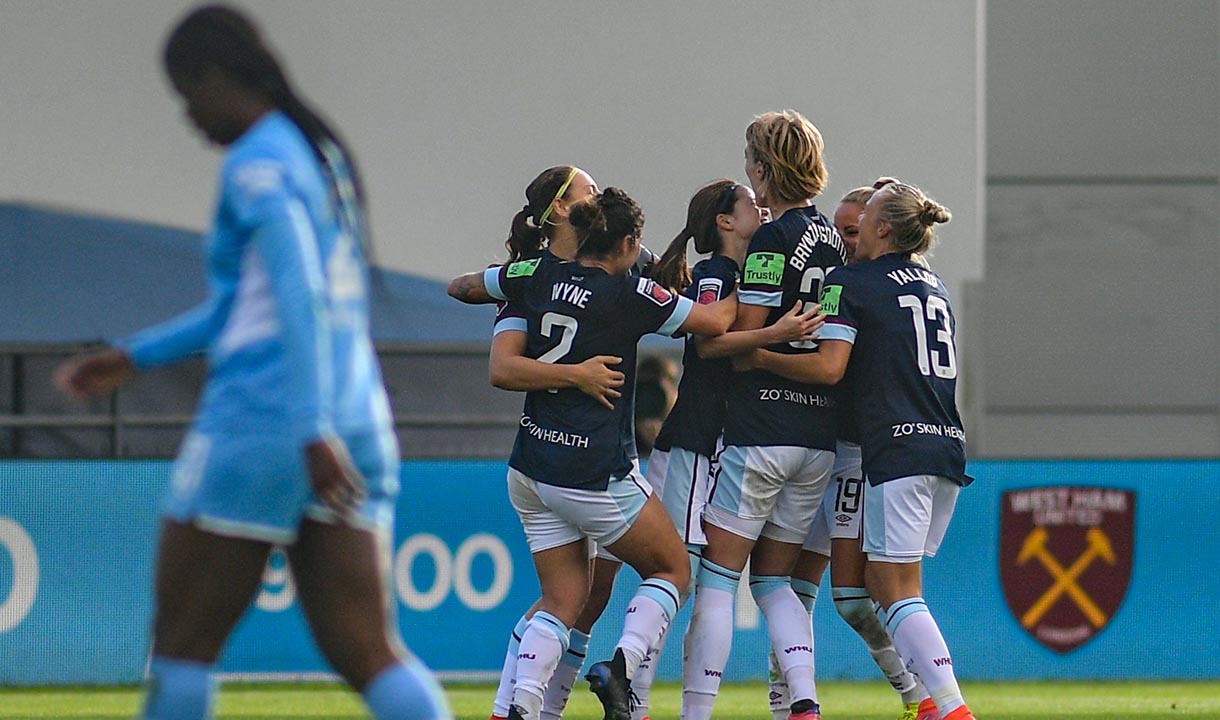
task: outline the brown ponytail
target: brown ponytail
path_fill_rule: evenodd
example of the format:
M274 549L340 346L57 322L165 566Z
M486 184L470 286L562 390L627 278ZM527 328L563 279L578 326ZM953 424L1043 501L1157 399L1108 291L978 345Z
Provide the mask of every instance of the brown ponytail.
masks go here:
M521 210L512 219L509 238L504 242L509 254L509 262L535 257L541 253L550 234L549 227L542 224L541 219L543 214L555 199L557 194L574 169L574 166L556 166L543 171L527 186L525 193L527 201Z
M701 187L689 200L686 225L670 244L650 275L653 280L675 292L681 292L693 281L686 259L686 242L693 239L695 251L700 254L716 253L722 248L722 242L716 220L719 213L732 213L735 206L738 184L729 179L720 179Z

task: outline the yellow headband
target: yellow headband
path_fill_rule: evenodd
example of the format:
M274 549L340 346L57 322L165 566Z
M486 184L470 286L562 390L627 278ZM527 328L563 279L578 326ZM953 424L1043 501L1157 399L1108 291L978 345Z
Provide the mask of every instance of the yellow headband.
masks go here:
M554 207L555 202L563 197L576 176L581 171L576 167L573 166L565 182L561 185L553 199L541 216L539 223L539 227L543 227L546 223Z

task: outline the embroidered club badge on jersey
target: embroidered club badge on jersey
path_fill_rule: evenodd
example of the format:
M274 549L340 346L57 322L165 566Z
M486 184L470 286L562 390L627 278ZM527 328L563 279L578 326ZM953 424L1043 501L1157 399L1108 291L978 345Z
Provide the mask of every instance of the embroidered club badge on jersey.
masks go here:
M720 293L723 287L723 283L720 278L712 277L701 279L698 284L697 300L698 304L711 304L717 302L720 297Z
M1021 625L1033 638L1056 653L1068 653L1087 643L1107 626L1122 604L1131 579L1133 560L1136 493L1123 489L1092 487L1050 486L1008 491L1002 496L1000 566L1002 586L1008 606Z
M637 288L637 292L642 295L648 298L660 306L664 306L672 301L673 297L670 291L647 278L642 277L638 279Z

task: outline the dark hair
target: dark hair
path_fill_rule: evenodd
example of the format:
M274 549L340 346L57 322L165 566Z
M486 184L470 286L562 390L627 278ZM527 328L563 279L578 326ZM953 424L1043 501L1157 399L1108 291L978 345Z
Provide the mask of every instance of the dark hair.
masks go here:
M650 276L656 282L676 292L682 292L692 281L692 275L686 259L687 241L693 239L696 252L702 254L718 252L722 244L716 219L720 213L731 212L735 206L738 184L728 179L721 179L705 185L694 194L689 202L686 224L670 243L660 259L651 271ZM732 190L733 198L726 203L726 194Z
M512 219L509 238L504 242L509 254L509 263L539 255L544 247L544 240L550 238L551 226L543 223L542 216L555 200L560 190L576 168L572 166L567 165L548 168L538 175L527 187L525 193L527 202L523 207Z
M612 253L619 242L625 237L639 238L644 224L644 214L639 205L623 191L616 187L609 187L597 195L573 206L569 220L577 234L579 257L604 257Z
M185 16L171 33L164 48L163 58L166 71L172 78L200 79L210 67L222 71L244 86L262 94L297 125L306 138L331 181L333 198L341 221L368 255L369 250L366 223L364 190L351 153L335 131L296 94L281 66L255 24L237 9L223 5L207 5L195 9Z

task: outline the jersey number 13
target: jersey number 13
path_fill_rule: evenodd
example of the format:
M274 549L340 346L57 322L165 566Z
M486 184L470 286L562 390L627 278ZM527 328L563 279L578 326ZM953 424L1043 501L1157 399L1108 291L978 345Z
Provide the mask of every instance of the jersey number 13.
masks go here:
M915 295L903 295L898 297L898 306L908 308L911 312L916 340L916 350L919 369L924 376L934 376L945 379L954 379L957 375L952 323L946 300L935 295L927 297L926 303ZM936 347L929 347L929 335L935 339Z

